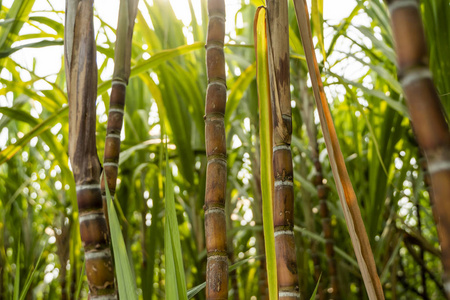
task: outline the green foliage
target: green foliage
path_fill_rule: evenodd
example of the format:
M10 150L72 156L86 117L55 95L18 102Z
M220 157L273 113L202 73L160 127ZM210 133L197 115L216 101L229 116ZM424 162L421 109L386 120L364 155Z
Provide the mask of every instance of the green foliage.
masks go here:
M164 239L166 260L166 299L172 299L187 300L187 293L181 246L177 220L176 215L174 195L173 193L174 187L172 180L171 170L169 164L167 150L166 152L166 170L165 201L165 208L166 216L164 231Z
M104 177L105 185L106 197L108 216L112 247L114 255L114 259L116 271L116 277L118 285L119 296L126 299L137 300L136 287L136 280L129 261L127 251L120 226L120 224L112 198L109 190L106 176Z

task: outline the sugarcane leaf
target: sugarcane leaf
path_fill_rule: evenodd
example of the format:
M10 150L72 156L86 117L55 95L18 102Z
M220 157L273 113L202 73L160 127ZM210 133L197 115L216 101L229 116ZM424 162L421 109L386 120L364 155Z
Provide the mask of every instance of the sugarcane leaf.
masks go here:
M136 76L144 72L155 68L162 63L170 60L178 56L184 55L195 50L201 49L205 44L202 42L197 42L190 45L184 45L171 49L163 50L152 55L149 59L142 63L138 64L131 69L130 77ZM107 91L111 86L112 80L108 80L101 83L98 87L98 95L100 95Z
M321 279L322 273L321 273L318 280L313 293L310 298L310 300L314 300L316 297L317 292L319 285Z
M44 24L51 28L52 30L56 31L59 37L63 38L64 36L64 26L62 23L47 17L43 16L30 16L29 21L35 23L33 22ZM36 26L40 27L39 25Z
M21 267L20 260L21 251L20 242L20 234L19 237L17 248L16 269L14 283L14 287L13 298L14 300L18 300L19 298L20 280L20 265Z
M37 270L43 255L46 245L47 244L45 244L41 251L41 252L37 261L36 264L33 269L29 274L25 282L25 284L21 291L20 295L19 300L24 300L28 293L28 291L35 277L36 270Z
M174 188L172 181L171 171L168 160L168 153L166 149L166 175L165 198L165 206L166 218L164 232L164 238L166 261L166 274L167 278L166 283L166 299L171 300L175 299L182 300L187 299L187 293L186 282L182 257L180 238L176 213L174 196L173 192Z
M79 299L79 295L80 295L83 283L83 277L85 272L85 268L86 264L82 264L82 270L81 270L79 278L77 282L75 297L74 299Z
M28 20L30 12L35 1L36 0L18 0L14 1L5 18L5 20L13 20L13 21L2 24L0 31L0 49L4 50L5 49L9 48L9 47L19 35L19 31L20 31L24 23Z
M382 91L370 89L366 87L362 84L345 78L334 73L330 71L324 71L327 73L337 78L343 83L354 86L362 91L366 94L382 100L386 101L388 105L389 105L401 115L405 117L409 118L409 113L405 105L399 101L395 100L384 93Z
M15 154L23 148L33 137L38 136L56 124L59 120L67 115L68 111L68 106L62 108L56 112L48 118L34 127L32 130L27 133L14 144L10 145L0 152L0 165L12 158Z
M269 293L270 299L277 299L278 295L278 290L276 260L273 215L273 194L272 149L272 113L270 100L267 40L266 33L266 11L264 7L259 7L256 13L254 23L254 33L256 56L256 68L258 92L260 120L260 128L261 182L263 214L263 226L266 256L266 262Z
M326 59L326 54L324 41L323 26L323 0L312 0L311 5L312 5L311 14L312 23L314 27L314 32L318 39L318 41L319 47L323 56L323 61L327 60Z
M138 299L136 291L136 281L128 256L127 251L121 229L120 224L113 201L112 197L109 190L106 173L102 173L104 174L106 197L108 216L111 235L112 246L114 254L114 260L115 264L119 295L123 299L137 300Z
M377 272L374 259L354 190L348 174L343 156L340 148L338 139L324 90L322 81L314 51L307 7L305 0L295 0L294 2L301 38L303 43L309 71L320 120L322 130L328 152L331 166L341 204L353 246L368 295L370 299L384 299L384 295Z
M294 231L298 232L310 238L323 244L327 243L326 242L325 238L318 234L310 231L305 228L295 225L294 226ZM338 254L351 265L357 268L359 268L357 261L342 249L335 245L333 247L337 254Z
M63 45L63 40L43 40L41 41L24 44L13 48L9 48L5 50L0 51L0 59L3 58L7 57L15 52L24 48L39 48L51 46Z

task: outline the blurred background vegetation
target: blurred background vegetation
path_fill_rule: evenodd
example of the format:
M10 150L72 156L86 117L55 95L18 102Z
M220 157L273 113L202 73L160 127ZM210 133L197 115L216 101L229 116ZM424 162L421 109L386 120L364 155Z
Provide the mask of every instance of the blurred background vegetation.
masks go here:
M401 87L396 76L395 56L387 9L381 0L344 0L344 18L333 19L334 4L330 1L312 0L312 25L317 54L343 154L358 198L380 277L387 299L445 299L441 278L440 249L430 207L429 187L424 183L425 165L411 129ZM55 0L4 0L0 7L0 299L18 299L18 290L25 299L75 299L81 286L81 298L87 297L74 182L67 153L68 143L67 101L63 60L64 4ZM131 80L127 92L117 192L117 209L126 245L136 278L139 295L141 299L163 299L165 294L164 243L163 219L165 215L163 199L162 128L166 130L187 287L191 289L205 281L206 252L204 244L203 213L206 163L203 120L206 79L204 43L207 23L206 0L141 0L133 40ZM259 179L258 109L253 42L253 19L256 7L263 4L261 0L229 0L227 14L226 52L228 97L225 120L228 145L228 169L227 205L229 258L231 264L244 260L230 276L230 299L260 299L260 282L264 282L261 198ZM293 115L293 140L292 147L295 175L295 223L300 289L305 298L312 294L321 273L320 296L327 300L331 285L317 188L315 162L319 161L329 194L326 200L333 232L339 293L342 299L366 299L366 295L335 188L324 143L320 133L294 10L290 8L291 84ZM448 0L423 1L421 7L428 39L431 69L447 115L450 109L450 8ZM103 154L113 62L116 20L104 16L118 12L100 3L95 15L99 77L97 108L97 145L100 158ZM201 291L194 299L205 299Z

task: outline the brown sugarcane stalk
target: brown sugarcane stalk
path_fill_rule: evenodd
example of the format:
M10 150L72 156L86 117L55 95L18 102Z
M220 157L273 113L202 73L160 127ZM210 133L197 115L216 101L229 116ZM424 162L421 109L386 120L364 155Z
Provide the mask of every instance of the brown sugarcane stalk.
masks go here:
M110 101L107 123L107 131L105 141L105 145L102 177L105 175L111 197L115 195L118 172L118 165L120 153L120 146L121 142L120 137L123 121L126 91L127 86L130 74L131 46L134 26L137 10L138 0L121 0L120 2L118 22L115 47L114 68ZM103 201L103 207L106 217L108 216L107 212L105 182L103 177L101 181L101 189Z
M93 0L66 0L65 52L66 74L69 105L69 155L76 184L81 239L85 253L86 272L90 294L90 299L117 299L114 276L114 268L109 245L110 243L107 225L102 206L102 200L100 188L100 178L101 166L97 155L96 140L96 109L95 102L97 95L97 82L96 49L93 24Z
M224 127L224 118L226 103L226 80L224 50L223 50L225 31L225 5L224 0L208 0L208 14L209 18L206 47L206 57L208 84L206 99L205 130L207 165L205 201L205 230L207 257L206 284L206 299L224 300L228 299L228 268L225 207L227 171L225 125Z
M387 0L391 16L391 20L397 55L398 69L398 75L402 85L419 146L427 159L436 214L436 220L442 252L442 261L444 268L443 281L447 296L450 300L450 133L444 112L429 69L425 36L418 1L414 0Z
M268 0L267 4L269 67L273 120L273 156L274 188L274 221L275 243L279 292L279 299L299 299L300 297L293 227L294 223L294 206L293 173L292 155L290 146L291 142L292 128L290 86L290 80L289 41L288 8L286 0Z

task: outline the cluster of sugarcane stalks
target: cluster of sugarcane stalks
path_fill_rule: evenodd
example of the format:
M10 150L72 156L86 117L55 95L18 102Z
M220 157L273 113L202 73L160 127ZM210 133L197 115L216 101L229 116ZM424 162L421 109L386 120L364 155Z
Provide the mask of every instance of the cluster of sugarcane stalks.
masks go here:
M105 197L107 187L113 196L116 189L120 148L120 138L123 122L126 88L130 74L131 42L138 0L121 0L115 55L115 62L105 144L103 180L96 145L96 113L97 83L96 50L93 23L93 0L66 0L65 52L66 74L69 103L69 154L76 184L81 239L85 252L86 271L91 299L117 299L117 294L109 235ZM405 94L418 142L426 157L432 190L429 198L434 199L433 211L441 244L444 269L444 288L450 300L450 180L450 135L448 125L429 71L425 38L421 21L418 0L386 0L390 10L397 53L399 75ZM273 127L273 218L279 299L299 299L300 295L295 252L293 170L291 150L292 121L289 70L288 1L267 0L268 59ZM227 161L224 119L227 94L224 50L225 24L225 0L208 0L209 20L206 47L208 86L206 94L205 128L207 164L205 202L205 227L207 258L206 279L206 299L228 299L228 262L225 203L226 195ZM359 264L371 299L384 298L364 226L339 147L333 125L327 108L318 108L327 143L339 193ZM323 182L322 167L318 158L317 136L309 136L312 142L316 175L314 180L320 200L320 211L326 244L333 299L338 299L339 295L330 218L326 202L328 189ZM296 11L317 101L327 105L312 45L305 0L296 0Z
M66 0L65 52L66 72L69 105L69 154L76 184L81 238L85 252L86 273L90 292L90 299L117 299L117 294L114 273L114 266L110 246L110 236L108 228L106 205L101 196L105 197L105 190L104 179L100 184L101 166L97 155L96 140L96 114L97 82L96 49L93 24L93 0ZM125 89L130 70L131 46L131 41L135 17L137 12L137 0L122 0L120 6L119 22L117 35L114 78L112 89L105 147L104 170L109 188L114 195L116 184L120 146L120 135L123 119L125 99Z
M447 296L450 300L450 172L450 136L449 127L438 94L434 85L429 67L425 36L420 12L419 1L415 0L386 0L390 12L398 65L398 75L404 91L417 141L427 160L429 174L431 181L432 194L430 198L434 200L434 215L437 226L442 253L442 260L444 268L444 276L443 281Z
M205 201L205 230L207 257L206 280L206 299L228 299L228 263L225 208L227 173L227 163L224 119L227 94L224 50L223 49L225 33L225 2L221 0L208 0L208 13L209 19L206 44L206 57L208 84L206 95L205 132L207 162Z

